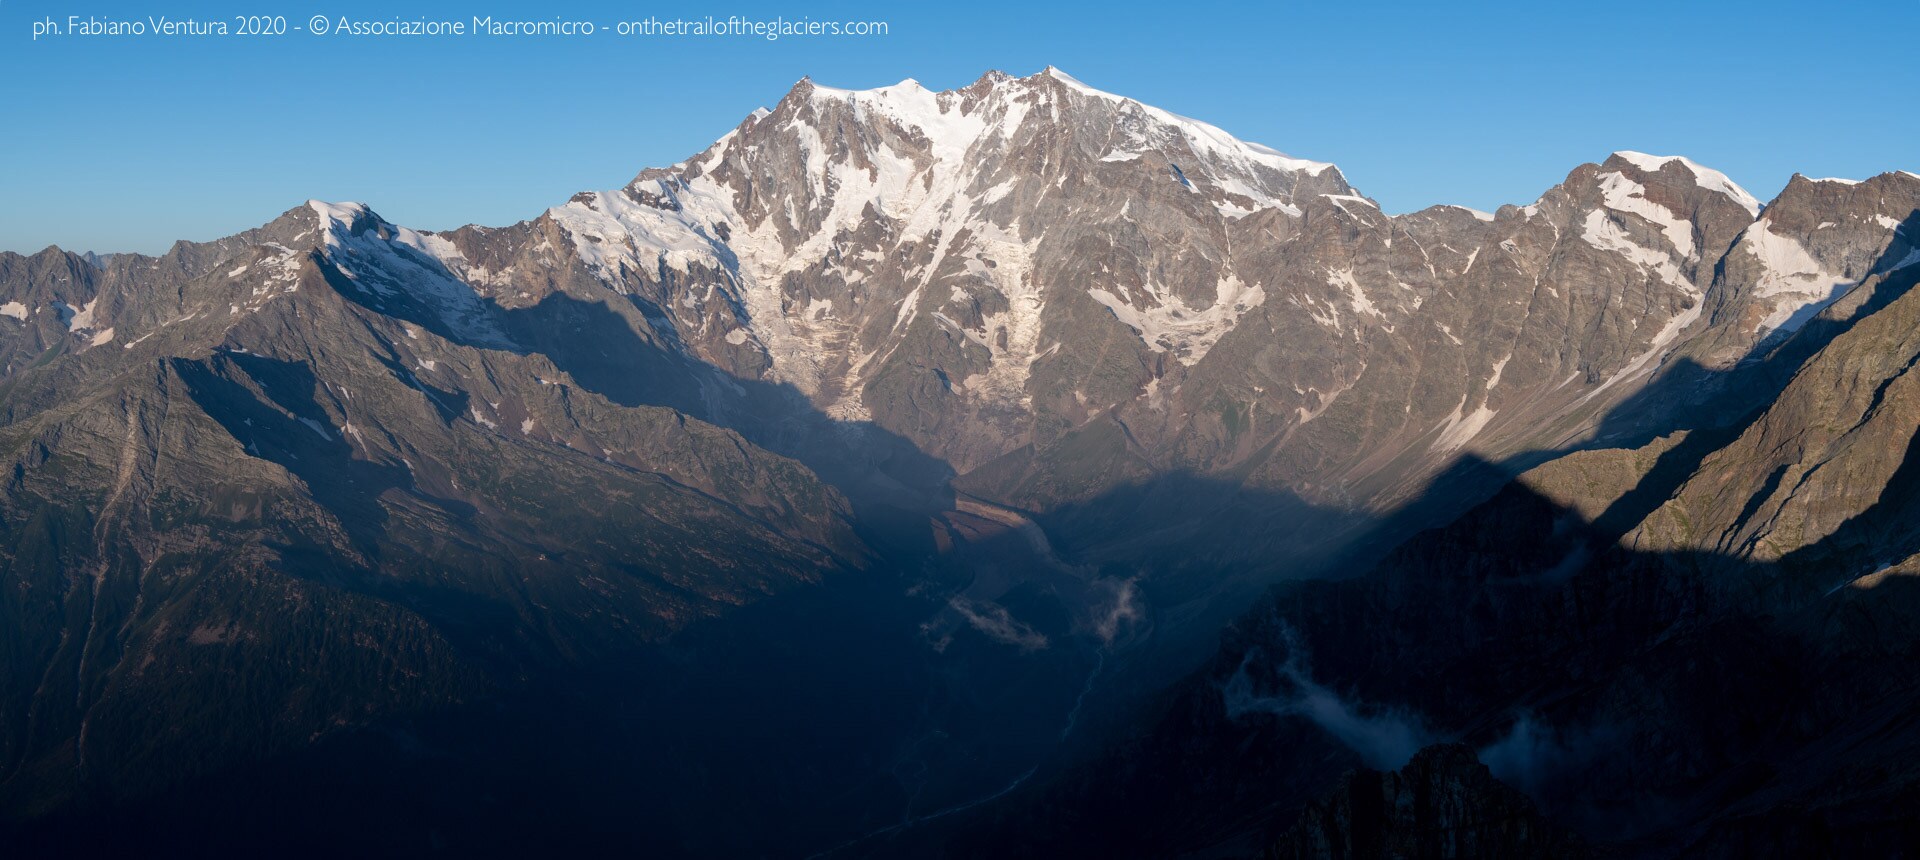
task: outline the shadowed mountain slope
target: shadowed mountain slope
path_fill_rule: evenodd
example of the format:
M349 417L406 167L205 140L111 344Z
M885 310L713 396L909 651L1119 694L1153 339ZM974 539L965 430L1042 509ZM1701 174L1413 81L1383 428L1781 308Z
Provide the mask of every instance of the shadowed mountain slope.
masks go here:
M1124 808L1112 851L1247 846L1354 763L1352 751L1269 713L1299 756L1259 750L1216 693L1233 682L1261 702L1306 682L1423 714L1436 736L1476 740L1524 706L1564 732L1586 725L1549 708L1603 689L1553 687L1565 668L1618 676L1628 656L1665 646L1644 691L1604 687L1671 740L1726 726L1665 711L1679 656L1725 646L1740 658L1854 646L1854 621L1828 630L1826 590L1902 562L1910 514L1912 277L1920 270L1920 176L1795 182L1764 207L1722 174L1682 158L1621 152L1579 167L1530 205L1385 215L1333 165L1287 155L1048 71L934 93L912 82L860 92L802 83L695 156L510 225L425 233L387 222L366 205L309 201L253 231L157 256L0 255L0 757L0 814L41 846L77 840L100 815L142 824L89 846L117 849L223 827L234 851L294 830L341 851L393 843L487 851L564 847L758 855L885 851L983 816L1021 824L1010 844L1063 844L1021 810L1049 809L1084 828ZM1699 799L1751 736L1733 733L1707 759L1592 785ZM1138 780L1201 782L1164 803ZM1116 740L1139 759L1107 771ZM1681 755L1649 739L1635 755Z

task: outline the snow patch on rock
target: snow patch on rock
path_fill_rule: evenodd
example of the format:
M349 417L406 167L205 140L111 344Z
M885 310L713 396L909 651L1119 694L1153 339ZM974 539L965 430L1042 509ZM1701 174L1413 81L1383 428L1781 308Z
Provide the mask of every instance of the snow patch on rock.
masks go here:
M1329 285L1342 289L1347 295L1352 309L1358 314L1384 318L1384 313L1377 308L1366 294L1351 269L1337 269L1329 272L1327 280Z
M427 308L457 336L473 345L497 348L508 348L512 343L498 327L487 303L461 276L466 263L453 244L444 238L379 221L363 204L310 201L309 205L319 218L324 238L324 259L377 303L389 300L412 301Z
M1481 432L1497 413L1483 403L1471 412L1465 412L1466 395L1461 400L1439 427L1439 436L1429 450L1442 453L1448 453L1462 448Z
M1754 288L1753 297L1771 307L1758 325L1764 328L1778 330L1796 329L1853 285L1855 281L1828 269L1811 255L1799 241L1772 231L1769 220L1762 218L1744 233L1739 243L1762 265L1762 273Z
M1604 197L1604 205L1617 211L1634 214L1659 227L1668 240L1683 258L1691 258L1695 252L1692 222L1645 198L1646 187L1618 172L1609 172L1600 175L1600 187Z
M1330 163L1298 159L1266 146L1243 141L1211 124L1181 116L1088 86L1057 68L1049 66L1041 74L1054 79L1081 94L1117 103L1137 105L1151 117L1178 130L1187 140L1196 153L1213 156L1232 163L1255 164L1286 172L1303 172L1317 176L1335 166Z
M1092 289L1087 292L1093 299L1109 309L1119 321L1133 329L1153 352L1169 352L1184 365L1191 366L1202 360L1223 335L1232 330L1243 315L1264 302L1265 294L1260 285L1246 285L1230 274L1218 284L1214 304L1204 307L1190 307L1180 297L1149 283L1142 290L1145 294L1137 305L1104 289Z

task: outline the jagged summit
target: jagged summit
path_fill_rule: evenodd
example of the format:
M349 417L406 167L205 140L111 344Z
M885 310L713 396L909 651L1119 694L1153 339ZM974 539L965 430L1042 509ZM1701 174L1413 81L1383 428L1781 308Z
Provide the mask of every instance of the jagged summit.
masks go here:
M1676 163L1690 172L1701 186L1726 195L1748 210L1750 214L1757 215L1762 207L1760 201L1720 171L1705 167L1683 156L1655 156L1633 151L1615 151L1608 159L1609 165L1617 159L1648 173L1657 173Z
M305 204L326 235L331 235L337 230L342 230L350 234L360 232L373 227L387 223L366 204L357 202L332 202L310 199Z
M1054 84L1071 93L1140 112L1180 134L1197 151L1255 162L1278 170L1305 171L1317 175L1334 167L1330 163L1294 158L1274 148L1242 140L1213 125L1176 114L1090 86L1052 65L1027 77L1013 77L998 71L988 71L972 85L955 90L931 91L911 77L891 86L860 90L826 87L805 77L795 89L808 96L848 100L866 100L912 108L903 118L910 122L946 125L938 117L952 108L965 112L968 105L959 98L959 94L996 94L1021 99ZM937 129L922 125L930 134Z
M1268 335L1337 352L1405 338L1409 324L1470 352L1474 308L1446 297L1455 282L1526 297L1539 342L1582 338L1578 355L1527 351L1525 338L1473 355L1436 415L1410 415L1398 430L1434 457L1528 432L1519 391L1597 405L1656 373L1713 322L1716 362L1769 332L1795 327L1865 275L1863 255L1901 212L1861 211L1859 236L1814 221L1804 226L1785 209L1752 230L1759 204L1724 174L1682 157L1623 151L1578 169L1534 204L1491 214L1448 205L1392 217L1355 191L1333 165L1292 158L1202 123L1096 89L1053 66L1022 78L991 70L966 87L934 92L912 79L868 90L833 89L808 79L685 163L643 172L623 189L583 193L524 226L430 234L388 224L364 204L309 202L319 235L292 223L255 239L314 241L348 279L394 290L477 343L505 343L483 306L537 303L560 286L527 274L576 267L617 293L649 297L648 327L674 351L741 375L788 383L835 418L912 424L908 413L940 416L908 436L969 468L1039 439L1031 416L1073 429L1114 408L1139 409L1171 439L1185 433L1180 412L1239 370L1212 367L1216 354L1246 359ZM1278 428L1311 425L1359 381L1330 365L1310 384L1261 382L1242 393ZM1064 346L1088 338L1110 338L1141 367L1126 377L1098 378ZM1732 247L1735 277L1716 284L1716 267ZM1241 458L1235 442L1204 457Z
M500 228L415 231L358 203L307 201L258 229L148 257L0 254L0 811L108 808L155 791L229 813L203 791L260 785L249 773L364 748L380 761L375 805L406 795L445 797L487 825L526 796L603 807L529 778L526 762L569 761L593 796L619 797L617 834L728 857L804 854L1036 794L1004 789L1122 734L1129 697L1153 691L1176 654L1198 654L1279 577L1350 574L1406 537L1427 534L1431 562L1381 592L1364 583L1287 592L1326 603L1250 617L1273 659L1182 687L1201 706L1168 713L1183 734L1165 746L1128 748L1122 778L1091 782L1155 801L1136 821L1261 817L1276 775L1339 764L1338 749L1278 695L1376 687L1364 703L1482 701L1432 727L1489 732L1620 667L1669 666L1674 685L1628 670L1627 712L1666 707L1664 690L1694 690L1692 660L1658 662L1700 599L1726 592L1641 578L1557 590L1595 558L1581 523L1642 536L1623 545L1792 549L1805 535L1877 565L1886 535L1912 521L1920 177L1792 183L1762 211L1724 175L1677 158L1621 153L1577 167L1530 206L1387 215L1324 162L1304 162L1048 70L935 93L911 80L866 91L802 83L700 153ZM1441 527L1498 489L1510 470L1552 459L1568 512L1525 503L1485 519L1485 533ZM1711 764L1670 758L1673 778L1716 793L1776 765L1757 723L1703 725L1705 745L1657 737L1635 749L1684 752L1742 736L1764 744L1767 759L1720 781ZM1215 684L1249 667L1286 734L1242 737ZM1740 688L1795 702L1754 671L1745 618L1692 653L1733 656ZM1513 807L1448 774L1429 782L1492 811L1503 828ZM1840 696L1779 726L1847 720L1862 699ZM325 810L316 826L354 831L334 806L274 797L273 809ZM1567 647L1620 645L1584 663L1537 658ZM779 733L757 731L768 701L798 711ZM815 662L877 657L818 686ZM876 699L857 731L845 732L847 694ZM1795 508L1866 517L1860 527L1781 514ZM1540 544L1476 567L1488 544ZM1317 658L1277 662L1298 630ZM1104 854L1177 855L1129 838ZM1765 379L1798 381L1764 414ZM763 635L767 650L733 648L729 632ZM525 691L533 712L487 700ZM617 696L594 695L592 678L619 680Z

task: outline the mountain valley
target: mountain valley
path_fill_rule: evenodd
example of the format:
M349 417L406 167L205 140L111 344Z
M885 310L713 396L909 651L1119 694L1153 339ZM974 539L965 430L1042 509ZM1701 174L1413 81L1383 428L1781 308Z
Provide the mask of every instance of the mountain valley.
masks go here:
M1333 164L1296 158L1048 70L935 93L914 82L854 92L803 80L698 154L508 226L418 232L357 203L305 202L250 231L162 254L0 253L0 700L0 839L30 851L234 851L295 841L312 852L639 853L662 856L1376 856L1390 844L1468 856L1743 856L1767 844L1807 856L1875 856L1917 846L1912 618L1919 545L1920 175L1792 181L1769 202L1692 160L1622 151L1577 167L1530 205L1385 214Z

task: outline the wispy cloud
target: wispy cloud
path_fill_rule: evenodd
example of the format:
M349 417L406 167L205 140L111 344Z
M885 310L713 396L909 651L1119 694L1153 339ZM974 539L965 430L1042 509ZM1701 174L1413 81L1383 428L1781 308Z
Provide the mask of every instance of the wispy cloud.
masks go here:
M956 595L948 601L949 607L953 609L973 628L997 641L1029 651L1047 648L1050 643L1047 637L1026 624L1016 619L1003 607L995 603L971 600L963 596Z
M1604 752L1618 740L1620 733L1606 726L1572 730L1560 729L1539 720L1532 713L1519 713L1510 731L1498 740L1478 750L1478 755L1496 777L1540 801L1555 801L1556 787L1563 790L1571 777L1597 762Z
M1093 584L1098 588L1111 593L1110 602L1104 603L1104 608L1097 611L1093 628L1104 645L1112 645L1123 625L1129 625L1142 619L1142 611L1138 601L1137 577L1123 579L1101 579Z
M1419 749L1437 740L1416 714L1395 708L1368 705L1347 699L1331 689L1314 681L1303 650L1290 640L1287 661L1278 668L1279 689L1268 693L1258 690L1251 670L1255 655L1250 651L1231 678L1222 687L1222 695L1229 717L1236 720L1252 712L1305 718L1360 756L1368 766L1382 770L1394 770L1403 766Z

